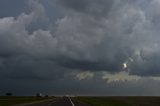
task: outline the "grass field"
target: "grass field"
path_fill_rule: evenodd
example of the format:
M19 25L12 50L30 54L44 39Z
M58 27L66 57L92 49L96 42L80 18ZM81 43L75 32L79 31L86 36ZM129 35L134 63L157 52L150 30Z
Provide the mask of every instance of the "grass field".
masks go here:
M160 106L160 97L76 97L75 99L80 101L83 102L84 102L91 105L92 106Z
M44 100L47 99L51 99L51 97L45 98L46 97L42 97L44 98L40 97L26 96L27 97L23 96L24 97L17 96L13 96L9 97L5 96L1 96L3 97L0 97L0 106L11 106L16 104L27 103L31 102Z

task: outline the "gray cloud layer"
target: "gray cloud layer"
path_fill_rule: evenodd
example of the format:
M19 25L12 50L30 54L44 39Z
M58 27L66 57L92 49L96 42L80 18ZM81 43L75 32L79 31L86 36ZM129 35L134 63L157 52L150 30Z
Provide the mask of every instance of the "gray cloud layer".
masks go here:
M159 67L160 57L159 53L160 51L159 44L160 46L159 28L160 26L159 21L160 15L159 10L160 4L159 0L133 0L135 1L127 0L82 0L78 1L72 0L48 0L44 1L40 0L35 0L21 1L17 0L15 6L11 12L3 6L0 10L0 71L1 75L0 76L12 79L27 79L52 80L59 80L71 77L70 74L76 70L81 71L87 71L98 73L96 72L107 71L113 73L124 71L123 63L127 64L127 70L131 75L144 76L160 76L160 65ZM9 5L5 0L1 0L2 4ZM21 4L25 5L21 12L18 7L22 9Z
M144 0L139 1L121 0L118 1L114 0L107 0L109 1L102 0L98 1L96 0L92 1L88 0L76 2L77 1L70 0L66 2L65 0L61 0L58 2L64 6L66 15L59 23L56 33L59 36L63 36L64 41L66 46L72 53L72 58L77 61L82 61L85 68L85 62L96 63L100 70L107 70L112 72L117 71L122 71L122 63L127 62L130 73L140 75L154 76L159 75L159 48L159 25L158 23L160 14L159 13L159 1L157 0L148 1Z

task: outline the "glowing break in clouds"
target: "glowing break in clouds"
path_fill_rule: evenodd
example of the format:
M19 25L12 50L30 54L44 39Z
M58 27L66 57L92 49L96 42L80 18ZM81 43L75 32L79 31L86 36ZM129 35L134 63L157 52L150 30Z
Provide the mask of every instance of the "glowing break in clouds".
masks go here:
M85 71L87 72L81 72L75 73L75 79L81 80L93 78L94 77L94 73L89 71Z
M103 77L101 78L107 82L107 83L118 82L128 82L132 81L145 80L150 79L158 81L160 81L160 77L142 77L135 75L131 75L127 72L125 71L123 71L118 73L112 74L107 72L103 72Z

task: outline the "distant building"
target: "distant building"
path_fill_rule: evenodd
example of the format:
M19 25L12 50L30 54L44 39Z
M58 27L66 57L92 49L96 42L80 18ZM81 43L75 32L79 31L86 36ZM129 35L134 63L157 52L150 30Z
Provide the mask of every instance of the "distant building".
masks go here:
M38 93L37 92L36 97L42 97L42 93Z

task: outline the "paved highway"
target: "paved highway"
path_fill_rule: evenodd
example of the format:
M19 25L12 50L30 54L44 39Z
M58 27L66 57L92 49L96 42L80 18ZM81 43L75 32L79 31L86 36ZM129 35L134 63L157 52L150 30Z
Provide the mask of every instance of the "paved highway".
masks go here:
M64 97L56 101L55 100L41 103L34 104L28 105L23 105L26 106L91 106L83 103L81 103L77 101L73 101L71 98L67 97Z

